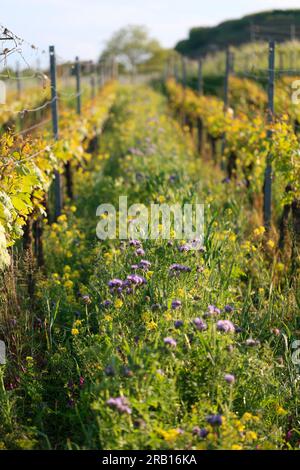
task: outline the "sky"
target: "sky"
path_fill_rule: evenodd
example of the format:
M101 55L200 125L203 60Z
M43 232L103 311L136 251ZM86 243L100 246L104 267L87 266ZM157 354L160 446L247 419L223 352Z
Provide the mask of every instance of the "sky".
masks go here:
M2 1L0 12L0 24L8 28L21 37L47 51L50 44L54 44L57 52L62 59L71 60L77 55L82 59L97 59L107 40L118 29L129 24L139 24L147 26L149 33L160 41L164 47L173 47L177 41L186 37L190 28L196 26L214 25L222 21L263 10L274 9L300 8L300 0L213 0L209 1L197 0L28 0L10 0L6 2ZM32 62L37 54L32 52L29 48L23 51L27 61Z

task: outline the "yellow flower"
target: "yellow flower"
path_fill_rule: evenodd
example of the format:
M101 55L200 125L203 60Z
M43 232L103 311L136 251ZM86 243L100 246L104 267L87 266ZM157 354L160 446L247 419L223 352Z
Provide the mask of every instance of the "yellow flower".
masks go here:
M52 275L53 279L58 279L59 278L59 274L57 273L53 273Z
M58 223L59 222L65 222L67 220L67 216L65 214L63 214L61 215L57 218Z
M232 444L231 450L237 451L242 450L242 446L240 445L234 444L233 446Z
M181 432L177 429L171 429L167 431L163 430L159 430L159 434L168 442L172 442L176 440L176 439L180 433Z
M79 319L74 322L74 327L78 327L81 326L82 322L83 321Z
M73 281L69 280L66 280L64 283L64 288L65 286L68 290L69 289L73 287Z
M123 305L123 301L120 299L116 299L114 304L115 308L120 309Z
M252 441L250 442L257 440L257 433L253 431L247 431L245 437L247 441Z
M253 233L255 237L257 237L262 236L265 232L265 227L263 226L259 226L261 227L256 228Z
M73 213L75 213L77 209L76 206L72 205L70 208L70 211Z
M105 315L104 318L105 321L110 322L112 320L112 316L110 315Z
M149 279L153 276L154 272L152 271L147 271L146 274L146 279Z
M275 245L274 241L270 239L269 241L268 239L267 246L271 249L272 249L276 246Z
M75 336L79 334L79 330L76 328L72 328L71 333L74 337Z
M157 199L159 203L164 203L166 199L165 198L163 195L159 195Z
M157 323L156 323L152 320L147 323L146 324L146 328L150 331L155 330L157 327Z
M282 263L277 263L276 265L276 269L278 272L282 272L284 269L284 264Z
M288 413L287 412L283 407L279 406L278 406L276 412L278 413L276 414L280 416L284 416Z
M32 363L33 361L33 357L29 356L28 357L27 355L26 360L28 363Z

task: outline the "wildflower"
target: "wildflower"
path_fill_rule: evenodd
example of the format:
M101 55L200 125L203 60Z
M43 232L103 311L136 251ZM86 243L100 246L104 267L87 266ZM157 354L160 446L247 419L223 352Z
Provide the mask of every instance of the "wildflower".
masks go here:
M68 280L64 282L64 287L69 288L67 289L71 289L73 286L73 281L69 280Z
M236 451L242 450L242 446L240 445L234 444L231 446L231 450Z
M210 317L219 315L221 313L219 308L218 308L214 305L208 305L208 309L206 313L204 315L205 318L209 318Z
M278 406L276 411L277 415L281 416L285 416L287 413L287 412L282 406Z
M212 426L221 426L223 421L222 416L219 414L217 414L213 415L213 414L206 417L206 421Z
M138 240L133 239L129 241L129 245L134 247L138 248L142 247L141 242Z
M80 376L79 381L79 387L82 388L85 382L85 381L84 377Z
M119 279L113 279L109 281L108 286L111 288L122 287L123 283L123 281Z
M127 276L127 281L132 284L135 285L142 285L147 283L146 279L143 277L136 274L132 274Z
M280 329L276 328L274 328L271 330L274 335L276 336L280 336L281 332Z
M120 309L123 305L123 301L120 299L116 299L116 301L114 303L115 308Z
M177 264L172 264L169 269L171 273L191 272L191 268L188 267L183 265Z
M232 306L227 304L226 306L225 304L224 311L227 313L232 313L234 309L233 308Z
M199 437L203 438L208 437L206 436L210 433L209 432L206 428L200 428L197 426L195 426L192 431L193 435L197 435Z
M252 441L250 442L257 440L257 433L253 431L247 431L245 437L245 439L248 441Z
M71 331L72 336L77 336L79 334L79 330L76 328L72 328Z
M112 304L113 303L109 300L105 300L102 304L104 308L109 308Z
M82 322L82 320L78 319L76 320L75 321L73 326L75 327L77 327L81 326Z
M207 330L207 325L205 321L200 318L199 319L198 317L193 320L193 323L198 331L203 331Z
M138 248L135 252L136 255L139 256L144 256L145 254L145 250L144 252L143 248Z
M156 323L152 320L148 322L147 321L146 328L150 331L155 330L157 327L157 323Z
M174 310L180 308L182 304L180 300L173 300L171 304L171 308Z
M269 241L268 239L267 245L270 249L274 249L275 245L275 242L274 241L270 239Z
M235 332L235 328L233 324L230 320L219 320L217 323L217 331L223 332L226 333L231 333Z
M191 251L191 247L187 244L184 244L180 246L179 245L178 250L182 253L183 253Z
M165 344L175 348L177 345L176 339L175 341L174 339L170 337L166 337L165 339L164 337L164 342Z
M138 266L140 268L146 270L150 268L151 266L151 262L150 262L146 260L141 260Z
M90 296L88 295L84 295L83 294L82 299L85 304L90 304L92 302Z
M120 396L122 397L112 398L108 399L106 403L108 406L116 410L120 413L125 414L131 414L132 411L130 407L128 401L126 397Z
M181 328L184 324L185 323L181 320L176 320L174 323L175 328L177 329Z
M263 226L259 226L261 227L256 228L253 233L255 237L259 237L265 233L265 227Z
M225 374L224 378L227 383L229 384L233 384L235 381L235 376L231 374Z

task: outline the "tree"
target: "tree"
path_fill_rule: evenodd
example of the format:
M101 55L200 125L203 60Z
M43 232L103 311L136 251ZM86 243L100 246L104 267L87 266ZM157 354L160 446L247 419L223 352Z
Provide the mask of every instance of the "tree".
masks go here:
M149 37L147 29L143 26L134 25L130 25L125 27L114 33L109 41L107 41L106 46L100 58L100 61L113 58L114 57L116 61L124 66L129 71L133 73L136 71L137 66L147 61L157 54L162 49L158 41Z

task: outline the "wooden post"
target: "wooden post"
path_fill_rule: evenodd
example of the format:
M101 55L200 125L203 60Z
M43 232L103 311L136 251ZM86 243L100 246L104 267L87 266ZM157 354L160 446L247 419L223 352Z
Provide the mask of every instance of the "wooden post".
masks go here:
M271 225L272 209L272 164L271 162L272 158L270 154L267 157L264 181L264 223L266 230L269 230ZM272 125L274 114L274 98L275 76L275 42L270 40L269 45L269 71L268 94L268 123ZM269 128L267 137L271 140L272 138L272 132Z

